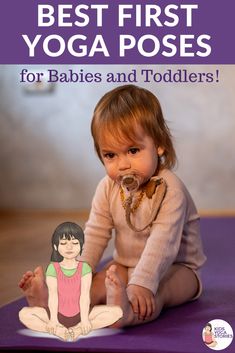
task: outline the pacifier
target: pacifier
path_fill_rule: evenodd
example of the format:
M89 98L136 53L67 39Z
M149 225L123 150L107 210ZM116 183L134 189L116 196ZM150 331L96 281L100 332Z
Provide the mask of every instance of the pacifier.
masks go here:
M123 189L127 190L127 191L132 193L138 190L139 186L140 186L140 182L138 178L138 177L133 174L126 174L128 175L124 175L121 179L121 185Z

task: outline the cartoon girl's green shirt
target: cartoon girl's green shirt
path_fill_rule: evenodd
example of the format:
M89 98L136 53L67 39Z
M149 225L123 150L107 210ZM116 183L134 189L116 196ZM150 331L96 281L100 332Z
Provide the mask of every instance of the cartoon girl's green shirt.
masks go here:
M46 276L57 277L56 270L53 264L54 263L50 263L47 268L46 272ZM61 268L61 269L64 275L68 277L70 277L74 275L77 269L78 268L70 269L66 269L62 267ZM87 263L83 262L82 271L82 276L84 276L89 273L91 272L91 268Z

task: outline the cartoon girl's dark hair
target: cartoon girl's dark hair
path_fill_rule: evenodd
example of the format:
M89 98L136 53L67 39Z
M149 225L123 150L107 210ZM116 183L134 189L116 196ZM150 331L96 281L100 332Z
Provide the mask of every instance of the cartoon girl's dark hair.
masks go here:
M71 222L65 222L59 225L58 225L54 232L52 236L52 250L51 261L54 262L61 262L64 258L59 254L58 249L58 247L60 239L66 239L70 240L73 238L77 239L79 241L81 249L80 254L81 256L84 242L84 233L81 227L75 223ZM56 245L57 249L57 250L55 250L54 245Z
M208 324L207 322L206 327L210 327L210 331L212 331L212 326L209 322Z

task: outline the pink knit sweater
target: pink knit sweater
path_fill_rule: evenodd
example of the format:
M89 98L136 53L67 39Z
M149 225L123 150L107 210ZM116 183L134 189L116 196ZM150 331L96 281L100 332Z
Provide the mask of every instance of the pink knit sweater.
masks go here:
M193 201L189 193L183 183L174 173L169 170L162 170L157 177L163 177L167 184L167 191L159 213L157 219L153 222L152 226L141 232L135 232L128 227L125 218L125 211L122 205L119 186L107 176L102 179L98 186L92 202L92 206L89 218L85 228L85 245L82 256L82 261L86 261L94 270L100 259L113 233L112 230L115 229L115 247L113 255L114 260L123 265L129 268L129 284L134 284L142 286L149 289L155 294L158 288L159 282L169 268L174 263L182 263L196 271L202 266L206 259L202 247L199 225L199 217ZM155 193L151 200L145 196L134 214L132 220L137 228L143 228L149 221L151 210L154 206Z

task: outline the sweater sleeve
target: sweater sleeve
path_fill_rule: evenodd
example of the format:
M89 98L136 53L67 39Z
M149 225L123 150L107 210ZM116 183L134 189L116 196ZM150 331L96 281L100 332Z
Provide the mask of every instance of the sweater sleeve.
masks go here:
M107 246L111 236L113 225L112 217L110 213L109 202L109 191L110 185L109 181L107 177L102 179L97 188L93 199L92 204L90 215L87 223L86 224L84 233L85 235L85 240L84 249L80 260L87 262L91 267L94 272L102 256L104 251Z
M160 281L176 258L180 245L185 221L186 211L186 198L182 190L174 190L167 190L166 195L157 218L152 225L149 236L142 254L138 263L130 279L129 284L134 284L142 286L151 290L155 296Z

